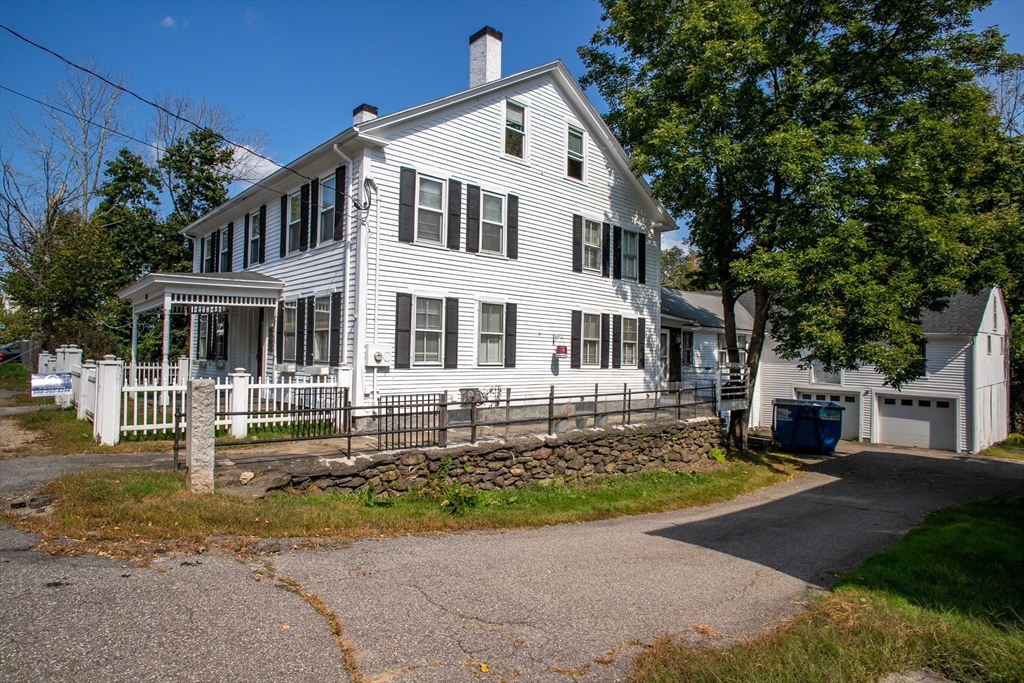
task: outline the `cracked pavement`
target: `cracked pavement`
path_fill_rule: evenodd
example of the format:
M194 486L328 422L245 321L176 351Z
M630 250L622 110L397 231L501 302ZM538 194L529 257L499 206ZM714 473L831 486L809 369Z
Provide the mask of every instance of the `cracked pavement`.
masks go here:
M799 610L834 579L895 542L933 509L1007 490L1024 491L1024 463L872 447L812 462L800 478L724 503L672 512L529 530L360 540L341 550L289 552L261 559L204 556L154 560L152 569L138 569L98 557L51 558L27 549L32 540L0 526L0 680L187 680L192 681L351 680L325 619L297 594L282 589L257 569L269 558L277 575L298 582L334 613L354 651L355 680L407 682L497 680L548 681L623 681L640 647L667 633L690 643L716 644L765 631Z

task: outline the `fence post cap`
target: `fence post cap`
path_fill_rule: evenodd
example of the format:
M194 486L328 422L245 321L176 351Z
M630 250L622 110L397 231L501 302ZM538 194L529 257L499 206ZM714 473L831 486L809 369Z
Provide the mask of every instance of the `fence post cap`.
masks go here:
M236 367L233 372L241 374L242 373L246 373L246 368L242 367Z
M103 358L104 358L105 361L112 361L116 360L116 356L112 354L105 354Z
M68 345L66 344L61 344L59 348L63 349L68 348Z

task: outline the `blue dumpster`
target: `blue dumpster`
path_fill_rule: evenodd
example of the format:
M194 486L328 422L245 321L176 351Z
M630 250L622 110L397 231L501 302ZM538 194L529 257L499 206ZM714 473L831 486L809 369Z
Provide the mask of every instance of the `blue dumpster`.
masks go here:
M833 452L842 434L842 417L844 408L835 402L803 399L773 399L773 421L772 430L773 436L783 450L823 454Z

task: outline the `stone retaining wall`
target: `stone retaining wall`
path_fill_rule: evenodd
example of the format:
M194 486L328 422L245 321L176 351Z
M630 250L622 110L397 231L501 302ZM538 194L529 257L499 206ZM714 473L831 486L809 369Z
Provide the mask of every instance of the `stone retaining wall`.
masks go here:
M315 461L301 460L278 466L240 485L240 480L253 476L233 469L218 475L218 485L231 487L229 492L244 495L262 495L266 490L290 485L299 488L314 486L321 491L364 491L371 487L377 494L397 495L424 484L430 476L437 476L445 457L451 457L446 478L476 490L489 490L605 476L618 476L637 472L686 469L689 464L707 457L707 453L723 441L720 420L708 418L699 418L687 421L671 421L647 425L571 431L557 436L528 437L449 448L419 449L348 458L321 458Z

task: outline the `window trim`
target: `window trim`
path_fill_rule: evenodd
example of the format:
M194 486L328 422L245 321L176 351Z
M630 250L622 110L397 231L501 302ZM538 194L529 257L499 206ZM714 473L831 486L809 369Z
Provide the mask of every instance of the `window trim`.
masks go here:
M410 367L443 367L445 354L444 342L445 338L445 296L425 296L413 295L412 308L410 341L411 345ZM417 314L418 304L420 300L436 301L440 303L440 310L439 315L440 321L439 326L436 330L424 328L422 331L426 333L437 334L438 338L438 361L417 361L417 338L421 331L419 327Z
M523 162L527 162L529 157L529 118L528 113L529 107L525 104L521 102L510 98L505 98L501 113L501 128L502 132L501 141L501 153L503 157ZM523 113L523 130L519 131L509 128L508 121L508 108L510 104L513 106L521 108ZM507 141L509 133L518 134L522 136L522 142L523 156L518 156L507 152Z
M297 342L298 300L283 301L282 312L282 344L280 361L283 363L296 363L298 353ZM292 347L291 358L287 354L289 335L292 339ZM292 331L288 332L288 326L289 310L292 314Z
M196 347L196 356L195 360L200 361L207 361L209 338L209 318L208 314L198 314L199 318L198 323L198 335Z
M259 209L249 213L249 241L248 245L249 253L249 269L261 263L259 258L260 250L260 245L264 235L265 229L260 221L261 213ZM259 224L259 234L255 236L255 226Z
M209 273L213 272L213 266L219 256L213 254L212 250L214 233L218 231L213 231L202 238L202 250L203 260L200 264L200 273Z
M446 219L448 198L447 197L447 181L440 177L417 172L416 177L414 212L414 225L413 242L433 246L446 246L446 231L447 223ZM441 183L441 209L435 209L428 207L420 207L420 187L423 179ZM420 239L420 210L439 212L439 240Z
M301 188L295 192L288 194L288 213L285 256L295 253L301 252L301 202ZM298 215L293 215L294 208L293 199L298 199ZM295 246L293 250L292 245L292 235L295 234Z
M621 260L621 279L633 282L639 282L639 267L640 233L634 230L623 228L622 233L621 252L620 256ZM626 249L627 239L631 235L635 240L636 251L632 256L635 271L632 276L628 275L626 271L626 267L628 256Z
M330 359L330 335L331 321L330 317L331 301L331 297L328 293L326 296L315 296L313 309L314 313L310 331L313 336L313 356L312 360L314 365L325 365L329 363ZM318 317L319 313L326 313L325 322L325 327L322 329L317 329ZM323 348L323 359L319 358L321 349L318 340L318 333L324 334L326 339ZM323 309L319 308L324 305Z
M334 218L337 207L335 203L335 189L331 190L331 205L329 209L324 209L325 198L328 194L325 190L328 182L333 187L336 180L333 173L319 179L319 202L317 207L318 224L317 247L330 243L334 241ZM329 212L331 219L329 222L325 220L325 212Z
M218 264L218 272L231 272L232 266L230 261L231 255L231 247L230 232L227 226L219 229L219 252L217 256Z
M595 220L583 216L583 241L582 268L584 272L590 272L600 274L602 273L603 243L603 221ZM594 224L597 228L597 241L596 245L587 242L587 232L588 224ZM597 266L592 268L587 265L587 258L588 248L596 249L597 253Z
M563 173L565 178L577 182L585 183L587 176L587 139L586 132L582 126L570 121L566 121L565 143L564 148L565 149ZM581 151L577 160L580 164L580 177L578 178L569 174L569 163L573 158L575 153L571 152L569 145L570 136L572 132L577 132L581 140Z
M597 313L589 313L583 311L582 316L580 336L580 363L581 367L600 367L601 361L601 314ZM587 317L597 319L597 337L587 337ZM588 342L596 345L595 357L593 361L589 362L586 360L587 356L587 346Z
M506 309L505 302L492 300L480 300L477 309L478 313L477 322L477 365L483 367L503 367L505 360L505 323ZM482 331L483 313L484 306L495 306L500 309L499 320L501 333L487 332ZM484 335L499 338L499 360L486 362L482 360L482 351L481 346Z
M637 318L627 317L623 317L622 321L620 345L620 367L627 368L637 368L639 360L639 347L640 343L639 332L639 322ZM627 342L627 323L632 321L634 328L633 333L635 338L632 342ZM627 362L626 357L626 348L629 343L633 345L633 357L632 362Z
M477 253L495 256L504 256L506 253L506 245L508 236L507 223L508 199L507 194L481 189L480 206L480 224L478 236L479 240ZM490 221L486 221L484 217L484 201L487 196L498 198L501 202L500 224L501 232L499 241L500 247L498 251L484 249L484 224L495 225Z

